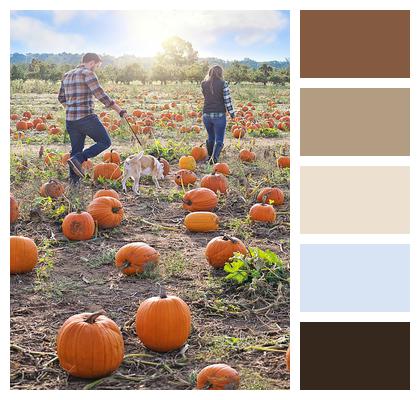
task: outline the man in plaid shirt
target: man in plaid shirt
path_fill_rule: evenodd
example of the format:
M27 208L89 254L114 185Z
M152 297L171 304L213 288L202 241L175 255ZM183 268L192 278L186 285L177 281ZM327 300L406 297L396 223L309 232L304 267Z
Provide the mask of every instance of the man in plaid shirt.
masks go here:
M111 140L105 128L94 111L94 96L108 108L111 108L117 112L122 119L126 111L120 108L104 91L101 87L94 71L101 63L101 58L96 53L86 53L83 57L80 65L64 74L58 96L60 102L66 109L66 128L69 134L71 145L71 157L68 161L70 172L70 184L77 184L82 176L84 178L84 171L82 165L87 159L95 157L111 145ZM86 135L97 143L84 150Z

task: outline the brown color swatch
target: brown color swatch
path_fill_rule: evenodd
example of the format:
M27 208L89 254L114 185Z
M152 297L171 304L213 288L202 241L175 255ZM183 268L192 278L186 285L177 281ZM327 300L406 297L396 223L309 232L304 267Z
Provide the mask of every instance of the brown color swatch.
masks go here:
M302 234L407 234L410 230L410 168L403 166L341 166L323 167L301 167L301 191L300 196L301 210L300 215Z
M301 90L301 156L408 156L410 152L410 88L356 88L312 89L306 88Z
M302 390L410 390L410 324L405 322L376 322L372 323L360 322L327 322L315 323L303 322L300 326L300 384Z
M301 78L373 77L384 78L391 77L410 78L410 11L402 10L365 10L361 11L351 10L309 10L300 12L300 60Z

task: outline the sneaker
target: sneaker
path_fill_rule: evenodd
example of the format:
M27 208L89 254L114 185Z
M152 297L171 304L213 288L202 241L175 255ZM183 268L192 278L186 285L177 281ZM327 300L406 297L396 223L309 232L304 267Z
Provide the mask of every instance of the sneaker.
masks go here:
M70 167L76 175L84 179L85 175L82 165L79 160L78 160L74 157L72 157L67 161Z

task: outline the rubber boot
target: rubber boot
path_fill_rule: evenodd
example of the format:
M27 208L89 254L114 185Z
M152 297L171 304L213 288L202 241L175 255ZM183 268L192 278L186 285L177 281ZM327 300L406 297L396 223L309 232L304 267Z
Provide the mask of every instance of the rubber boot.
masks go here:
M216 142L214 149L212 160L212 161L214 164L218 162L219 157L224 145L224 143L222 142Z

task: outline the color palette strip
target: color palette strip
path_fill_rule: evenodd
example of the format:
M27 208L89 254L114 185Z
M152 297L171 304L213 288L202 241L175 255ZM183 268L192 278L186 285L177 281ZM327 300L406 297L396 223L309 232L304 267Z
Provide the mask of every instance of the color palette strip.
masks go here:
M349 234L407 234L410 230L410 178L409 167L349 167L336 166L332 167L301 167L301 233L310 234L329 234L334 233ZM392 209L392 218L389 216Z
M380 235L371 241L377 244L362 244L346 243L348 236L339 237L340 244L331 244L321 235L315 244L304 243L300 248L300 312L315 313L317 322L300 322L300 385L302 390L325 389L392 389L405 390L410 388L410 322L392 322L394 313L410 313L410 246L406 244L392 244L392 235L384 244L379 244L384 234L393 235L410 234L410 168L405 165L396 166L395 159L388 163L389 157L410 156L410 87L396 88L396 81L373 88L368 87L365 80L354 80L350 88L346 80L330 80L328 88L318 87L316 80L300 90L300 156L312 156L313 165L300 167L300 233L313 235L358 234ZM372 78L376 87L378 78L410 78L410 10L306 10L300 12L300 78ZM365 164L372 164L379 156L384 158L380 166L357 165L357 158L350 161L351 166L323 166L324 156L371 157ZM343 313L359 313L365 319L368 313L378 313L388 322L342 322ZM405 314L397 318L405 321Z
M335 78L339 77L360 78L410 78L410 12L405 10L310 10L301 12L300 35L301 44L300 53L300 72L302 78Z
M359 322L323 322L319 323L305 322L300 324L300 364L301 370L300 385L302 390L401 390L410 390L410 324L403 322L377 322L373 323Z
M335 244L301 245L300 292L301 297L300 306L302 312L410 312L410 250L408 245L376 244L353 244L349 245Z
M410 90L406 88L357 88L309 89L301 89L300 95L301 101L301 144L300 155L305 156L408 156L410 152Z

